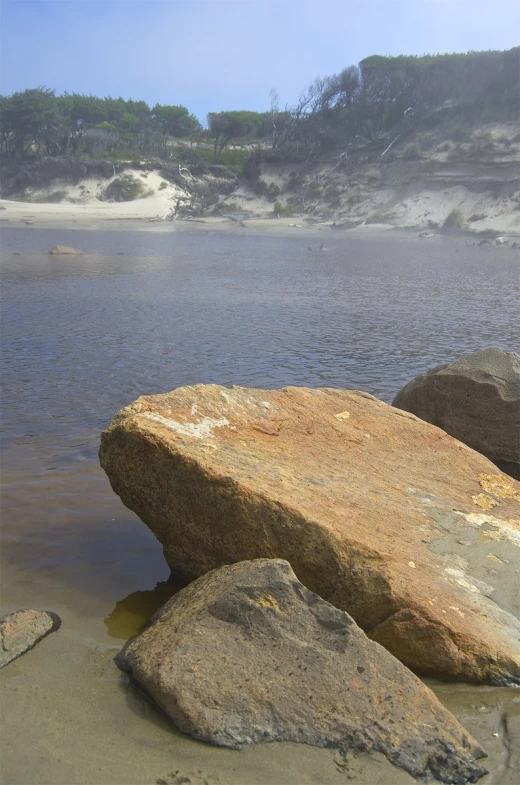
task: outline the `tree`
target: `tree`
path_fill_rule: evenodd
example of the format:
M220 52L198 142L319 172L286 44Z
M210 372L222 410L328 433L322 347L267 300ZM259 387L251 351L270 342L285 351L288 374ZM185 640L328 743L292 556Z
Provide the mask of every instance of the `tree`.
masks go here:
M244 110L240 111L236 111L213 113L207 114L208 126L211 134L214 138L214 162L217 163L223 150L229 143L232 139L247 136L254 136L265 123L265 114Z
M158 124L164 134L175 137L188 137L202 130L202 126L196 117L188 111L186 107L179 105L164 105L156 104L153 108L151 112L152 119Z
M2 114L2 139L10 154L20 158L26 155L34 144L40 143L48 132L54 128L59 121L58 108L54 91L43 87L39 87L15 93L8 97L3 99Z

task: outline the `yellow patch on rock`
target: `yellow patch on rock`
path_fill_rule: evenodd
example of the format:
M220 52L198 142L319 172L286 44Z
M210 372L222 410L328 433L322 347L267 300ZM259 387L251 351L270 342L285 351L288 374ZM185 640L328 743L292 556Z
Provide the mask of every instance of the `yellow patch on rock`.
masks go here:
M459 614L463 619L465 616L464 612L461 611L459 607L455 606L449 606L449 609L454 611Z
M510 498L520 502L520 495L517 491L514 484L507 476L501 475L480 474L478 477L479 484L483 490L496 496L502 499Z
M335 418L341 421L346 420L350 418L350 414L348 411L344 411L337 414L335 414Z
M487 510L491 509L496 506L499 502L484 493L477 494L479 495L472 496L472 500L474 504L478 506L482 509Z
M283 612L275 598L271 595L267 594L263 594L254 598L257 605L261 607L269 607L275 610L275 611L279 613Z

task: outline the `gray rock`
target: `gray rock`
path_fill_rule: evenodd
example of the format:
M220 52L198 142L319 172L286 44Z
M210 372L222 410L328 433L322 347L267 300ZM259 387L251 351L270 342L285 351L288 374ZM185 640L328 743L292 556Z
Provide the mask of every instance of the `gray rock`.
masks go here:
M212 571L180 591L153 618L146 632L128 642L116 659L118 666L132 676L181 731L201 741L232 748L256 742L287 741L340 749L384 754L392 763L416 777L430 775L446 783L475 782L487 772L474 761L486 754L419 679L377 643L369 640L351 617L302 586L285 560L261 559L241 562Z
M393 402L394 407L410 412L424 420L439 427L460 441L489 458L501 469L515 478L520 479L520 357L517 353L495 348L488 348L460 358L448 364L439 366L416 377L399 392Z
M0 669L4 667L31 649L47 635L53 631L58 630L61 625L61 618L53 612L32 610L27 609L11 612L0 619Z
M71 247L61 246L56 246L49 250L49 255L70 255L81 254L82 251Z

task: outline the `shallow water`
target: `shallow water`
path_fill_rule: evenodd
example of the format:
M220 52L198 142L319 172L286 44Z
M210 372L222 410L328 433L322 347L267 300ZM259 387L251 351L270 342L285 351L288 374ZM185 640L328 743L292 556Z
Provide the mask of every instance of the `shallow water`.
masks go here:
M417 373L470 351L492 345L515 350L519 336L517 312L520 254L508 248L470 247L445 238L425 242L414 237L327 235L287 238L213 233L99 232L7 229L3 232L1 308L3 383L2 610L20 607L50 608L63 616L63 629L5 670L3 691L9 719L2 733L13 751L4 775L8 783L141 783L173 771L164 781L218 782L255 785L344 781L346 775L329 751L286 745L253 748L241 755L200 745L175 733L130 691L110 660L121 641L140 630L145 620L181 584L171 580L158 543L145 526L114 496L96 458L100 432L119 408L144 393L156 393L199 382L267 387L291 385L361 388L390 402L397 391ZM514 746L519 735L520 703L515 691L457 685L432 685L439 696L491 753L489 783L516 783ZM369 785L411 782L405 773L372 759L351 764L348 777ZM82 248L83 257L52 257L46 252L57 243ZM327 252L317 249L325 236Z

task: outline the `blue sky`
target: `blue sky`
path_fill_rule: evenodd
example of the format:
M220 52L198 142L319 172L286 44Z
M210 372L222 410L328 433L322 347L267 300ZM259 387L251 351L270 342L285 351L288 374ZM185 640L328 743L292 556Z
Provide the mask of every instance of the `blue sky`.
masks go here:
M520 0L145 0L1 0L1 25L0 91L5 94L42 84L59 92L69 91L143 99L151 105L158 103L184 104L203 121L207 112L234 109L266 110L269 106L269 90L276 87L282 104L294 102L300 93L315 77L329 75L372 54L411 54L508 48L520 44Z

